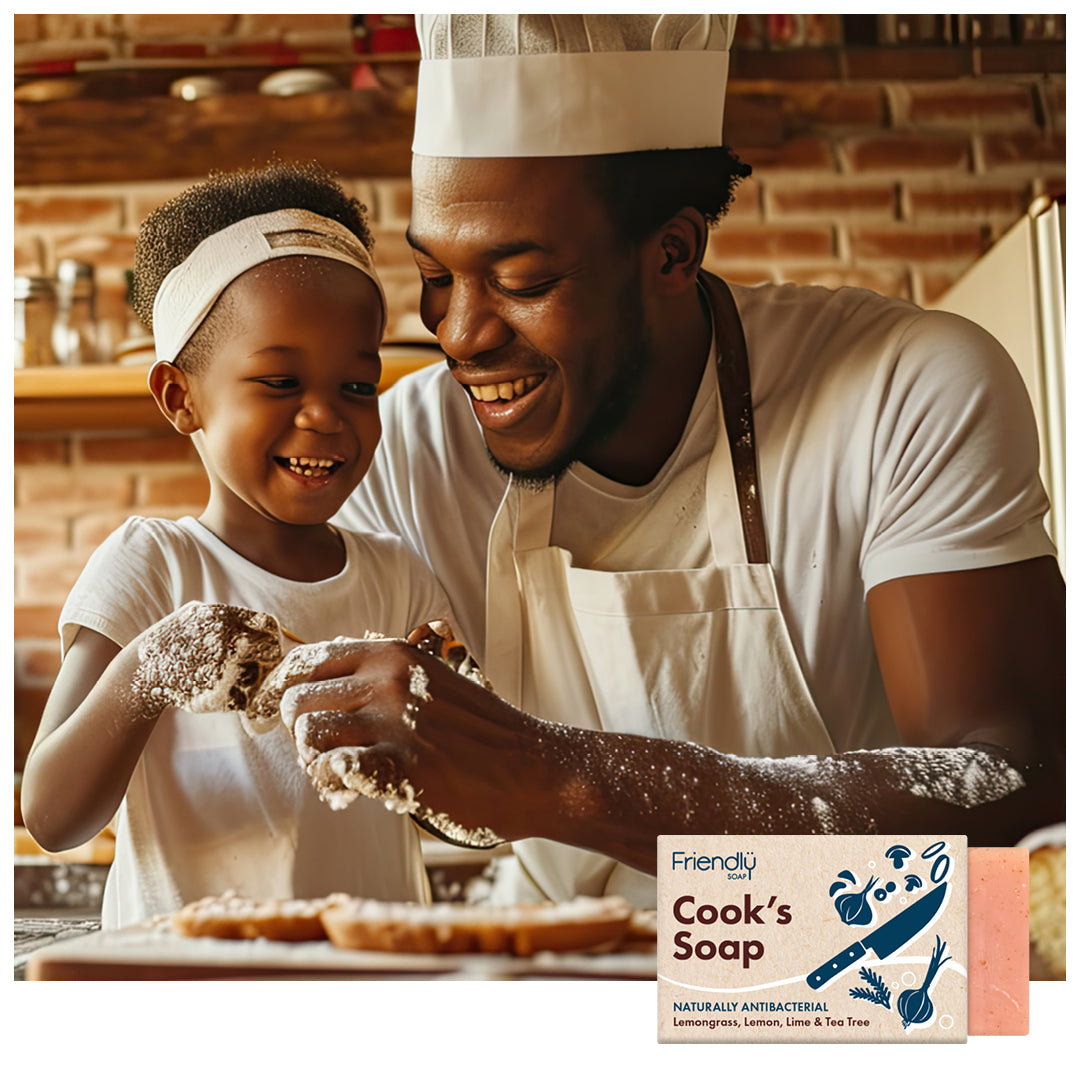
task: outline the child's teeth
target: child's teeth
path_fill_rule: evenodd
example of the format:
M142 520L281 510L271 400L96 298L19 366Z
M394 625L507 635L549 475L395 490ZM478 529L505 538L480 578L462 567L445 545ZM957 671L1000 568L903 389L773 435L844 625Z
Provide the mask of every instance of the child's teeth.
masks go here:
M307 476L320 475L334 467L337 463L334 459L322 459L311 457L289 457L289 469L299 475Z

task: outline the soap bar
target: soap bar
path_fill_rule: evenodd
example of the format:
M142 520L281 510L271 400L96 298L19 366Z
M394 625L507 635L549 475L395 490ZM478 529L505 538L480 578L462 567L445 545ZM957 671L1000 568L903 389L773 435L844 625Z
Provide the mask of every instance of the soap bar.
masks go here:
M967 837L960 835L731 835L659 835L657 842L657 1038L660 1043L797 1042L958 1043L967 1039L967 897Z
M1027 1035L1029 1028L1029 859L1027 848L969 848L968 853L968 1035Z

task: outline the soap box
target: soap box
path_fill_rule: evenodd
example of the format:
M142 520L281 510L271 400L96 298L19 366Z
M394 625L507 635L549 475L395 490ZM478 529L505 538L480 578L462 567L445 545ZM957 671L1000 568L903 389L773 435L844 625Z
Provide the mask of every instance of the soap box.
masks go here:
M658 837L658 1042L966 1042L967 1032L967 844L964 835L803 836L683 835Z

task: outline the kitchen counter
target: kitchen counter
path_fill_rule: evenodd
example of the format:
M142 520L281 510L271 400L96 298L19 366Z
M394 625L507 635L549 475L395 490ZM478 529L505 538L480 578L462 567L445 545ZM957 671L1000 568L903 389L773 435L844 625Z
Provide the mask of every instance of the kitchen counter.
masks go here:
M15 909L14 922L14 981L25 981L26 966L31 954L39 948L76 938L100 930L100 911L95 909L62 908L50 909Z
M14 976L17 981L24 980L27 960L33 951L51 944L72 939L100 929L101 902L108 865L67 862L51 856L20 855L15 857L13 871L14 938Z
M175 932L167 920L154 920L113 931L93 933L97 920L79 920L67 914L54 920L17 920L17 964L21 968L16 977L27 980L140 981L226 979L262 980L415 979L523 980L548 979L656 980L655 943L644 941L628 942L624 949L589 952L541 952L526 956L497 953L427 953L364 951L336 947L328 941L283 942L264 939L232 940L186 937Z
M14 979L24 982L29 958L36 950L61 943L68 943L101 929L101 901L108 866L67 862L52 856L16 856L14 872ZM434 900L461 900L483 884L483 871L492 857L507 854L508 846L490 851L473 851L456 847L426 836L420 842L430 877Z

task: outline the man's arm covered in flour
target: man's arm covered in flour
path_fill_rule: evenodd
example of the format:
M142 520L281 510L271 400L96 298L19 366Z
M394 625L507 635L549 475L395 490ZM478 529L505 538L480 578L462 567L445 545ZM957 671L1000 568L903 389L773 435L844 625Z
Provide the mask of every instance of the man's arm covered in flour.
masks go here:
M286 711L302 715L296 729L302 754L309 758L335 747L359 747L353 757L380 789L405 788L419 803L468 829L486 829L508 840L539 836L595 851L655 874L655 837L675 833L890 833L935 831L966 834L973 845L1010 845L1035 828L1064 818L1064 587L1054 558L1041 557L998 567L897 579L872 588L868 600L880 664L903 745L891 749L855 750L824 757L745 758L696 745L629 734L581 730L526 714L403 642L368 642L316 670L317 681L293 688ZM418 705L409 688L416 663L426 669L428 698Z
M415 651L399 643L370 643L316 672L321 680L294 690L293 711L309 713L303 727L307 754L339 746L362 747L363 766L388 786L407 781L421 802L467 827L485 827L507 839L539 836L601 852L650 873L655 871L655 836L666 833L849 833L943 831L967 834L972 844L1009 845L1036 827L1064 819L1064 584L1054 557L1038 556L996 566L889 577L870 585L867 602L878 662L902 744L893 749L853 750L826 757L740 758L695 745L627 734L578 730L530 716L425 657L419 659L429 673L430 700L421 703L414 728L400 723L409 698L409 667L418 662ZM893 519L880 525L883 534L903 528ZM927 471L920 461L913 484Z
M1008 845L1038 826L1064 819L1063 595L1055 562L1045 557L1004 567L903 580L874 590L869 601L879 636L881 663L905 745L894 749L852 751L827 757L741 758L691 744L619 733L578 730L527 715L402 642L371 642L317 670L319 680L292 689L288 708L302 716L302 749L310 755L337 746L365 747L358 755L365 771L388 787L407 782L420 802L468 828L486 828L509 840L539 836L606 854L648 873L655 873L655 837L660 834L947 832L966 834L972 845ZM415 727L401 722L410 701L410 667L420 662L427 671L429 697L415 714Z

